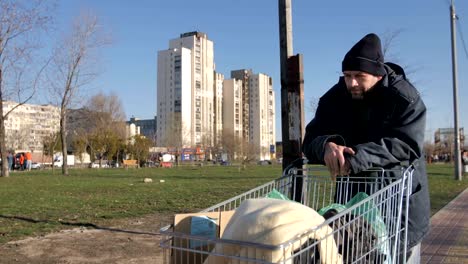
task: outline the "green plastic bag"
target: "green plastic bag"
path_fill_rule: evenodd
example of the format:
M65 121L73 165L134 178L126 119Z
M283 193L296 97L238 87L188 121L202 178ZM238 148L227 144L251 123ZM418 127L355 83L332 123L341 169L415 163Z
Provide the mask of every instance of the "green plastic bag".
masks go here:
M283 200L286 200L290 201L290 199L286 196L277 190L275 189L272 190L272 191L268 193L265 197L268 198Z
M371 198L366 202L365 202L350 212L356 216L362 216L371 226L373 230L378 237L378 239L380 246L380 252L387 256L387 258L384 263L391 263L390 252L390 246L388 243L388 235L387 231L386 226L379 210ZM363 192L359 192L349 201L345 205L334 203L320 209L318 213L323 216L327 211L331 209L335 209L338 213L353 206L369 197L369 195Z
M332 209L335 209L338 213L348 208L344 205L335 203L322 208L318 211L319 214L323 216L326 212Z

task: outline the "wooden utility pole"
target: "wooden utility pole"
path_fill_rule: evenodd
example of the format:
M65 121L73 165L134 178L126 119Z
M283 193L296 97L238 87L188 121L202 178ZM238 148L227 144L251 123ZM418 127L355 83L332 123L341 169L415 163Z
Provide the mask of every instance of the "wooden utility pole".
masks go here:
M303 91L302 55L298 54L293 56L292 24L291 7L291 0L279 0L279 27L281 78L281 101L283 160L283 170L296 159L302 158L302 141L304 132ZM302 190L302 178L298 177L294 189L294 200L300 201Z
M451 32L452 59L452 65L453 87L453 96L454 118L454 150L455 172L455 180L462 181L461 158L460 137L458 119L458 98L457 75L456 45L455 24L457 18L454 5L452 0L450 8Z

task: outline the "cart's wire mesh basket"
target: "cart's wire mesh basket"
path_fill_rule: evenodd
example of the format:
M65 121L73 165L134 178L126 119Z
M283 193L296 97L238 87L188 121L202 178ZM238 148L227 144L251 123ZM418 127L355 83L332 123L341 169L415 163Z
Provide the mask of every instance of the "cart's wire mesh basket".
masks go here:
M311 263L406 263L406 254L407 220L403 217L407 211L413 170L412 166L399 170L372 169L366 172L367 177L338 177L335 181L321 168L311 166L299 168L288 168L281 177L202 211L202 213L231 211L239 207L242 202L248 199L262 198L276 191L288 197L295 197L295 193L300 193L300 201L323 215L326 220L318 226L304 231L294 238L278 245L272 245L213 237L208 237L176 232L173 225L166 226L160 230L162 237L160 245L163 249L164 263L180 264L199 263Z

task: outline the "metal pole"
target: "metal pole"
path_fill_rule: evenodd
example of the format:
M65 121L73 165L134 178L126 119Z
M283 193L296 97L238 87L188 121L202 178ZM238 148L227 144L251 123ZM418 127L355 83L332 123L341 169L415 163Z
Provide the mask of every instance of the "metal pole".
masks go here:
M455 24L457 17L455 11L454 5L453 4L453 0L451 0L450 12L451 26L451 34L452 56L452 65L453 87L453 96L454 118L454 134L455 138L454 141L455 175L455 180L462 180L461 169L461 163L460 140L458 120L458 99L457 76L457 71L456 48Z

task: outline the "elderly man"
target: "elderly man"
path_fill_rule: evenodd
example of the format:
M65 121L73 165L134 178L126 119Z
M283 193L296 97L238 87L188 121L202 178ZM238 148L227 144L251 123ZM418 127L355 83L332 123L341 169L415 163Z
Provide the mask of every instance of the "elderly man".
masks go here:
M409 263L419 263L420 241L428 231L429 226L430 206L423 147L426 113L426 108L416 88L408 81L402 68L394 63L385 63L380 40L376 34L368 34L353 46L345 56L342 62L343 77L328 91L320 99L314 119L307 126L303 146L303 152L311 163L325 164L333 177L351 175L365 176L365 170L372 167L395 168L403 164L416 164L412 184L412 193L409 199L408 232L408 241Z

